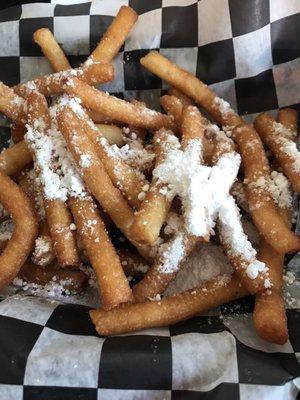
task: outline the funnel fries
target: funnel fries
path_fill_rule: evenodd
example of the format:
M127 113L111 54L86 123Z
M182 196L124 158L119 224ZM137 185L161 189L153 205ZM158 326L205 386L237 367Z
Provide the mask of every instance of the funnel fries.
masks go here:
M206 284L205 286L178 294L160 301L150 301L129 305L125 305L119 308L107 312L103 310L91 310L90 315L98 333L101 335L112 335L141 330L153 327L167 326L191 317L229 301L245 296L247 292L240 284L239 280L235 277L231 278L227 276L221 276Z
M254 125L262 140L270 149L276 158L285 175L287 176L290 181L295 192L300 193L300 154L294 141L293 133L288 130L281 124L276 122L272 117L265 113L261 113L254 121ZM293 139L288 138L287 136L293 137Z
M99 112L105 116L108 116L118 121L135 126L145 128L151 130L157 130L163 127L170 129L174 129L176 128L172 118L168 116L147 108L135 105L96 89L78 79L74 78L72 79L68 79L63 89L70 95L80 98L84 106L91 109Z
M64 53L59 45L55 39L52 33L49 29L45 28L41 28L34 32L33 38L36 43L40 46L42 51L49 61L55 71L61 71L71 69L71 66L68 61Z
M22 190L4 173L0 170L0 184L1 188L0 195L0 202L10 214L14 222L14 229L12 237L5 247L0 256L0 288L2 288L13 280L17 275L20 269L26 260L33 246L37 233L37 222L29 200Z
M101 296L103 308L107 310L117 306L122 303L132 301L133 298L132 293L124 273L118 256L106 232L105 227L96 210L96 205L90 197L83 199L70 199L69 203L74 217L77 228L82 240L89 259L96 274Z
M32 156L25 141L20 141L20 142L5 150L0 154L0 169L8 175L11 176L17 173L22 171L25 167L30 165L32 162Z

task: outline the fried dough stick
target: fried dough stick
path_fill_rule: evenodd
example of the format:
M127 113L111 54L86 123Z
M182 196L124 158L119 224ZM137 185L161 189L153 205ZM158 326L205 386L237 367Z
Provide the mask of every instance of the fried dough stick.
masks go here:
M88 85L95 85L111 81L114 77L114 70L112 65L108 63L95 63L90 66L58 72L36 78L28 82L20 84L14 87L14 91L20 96L25 97L33 90L37 90L45 96L49 96L61 94L63 91L63 85L66 79L72 77L76 77Z
M102 305L104 309L108 310L119 305L119 304L129 302L133 300L133 295L125 275L119 258L113 246L105 229L104 224L97 211L97 207L91 197L87 196L86 198L82 199L73 198L68 201L79 233L83 242L83 244L96 275L100 291L102 301Z
M242 118L237 115L230 107L228 103L221 99L206 85L193 75L178 66L156 51L150 51L147 55L140 60L141 64L151 72L159 77L192 99L207 110L216 121L220 124L226 126L234 127L243 122Z
M166 196L165 187L166 185L153 178L152 182L138 211L135 216L131 229L131 236L138 242L143 244L154 245L159 236L160 231L171 205L173 199ZM162 129L155 133L153 141L154 145L154 150L156 154L156 166L160 165L164 160L167 153L179 144L172 132ZM173 138L176 139L174 143Z
M53 244L55 253L60 264L64 267L72 267L77 266L80 262L79 254L77 248L75 235L70 226L73 223L72 216L65 202L59 199L48 199L45 195L44 202L46 215ZM31 92L28 97L28 124L33 131L34 136L34 129L41 129L41 134L46 136L46 132L50 127L50 116L46 100L44 96L37 92ZM33 157L36 158L35 148L34 143L32 147L30 140L28 142L32 152Z
M90 139L94 146L94 149L98 157L103 164L107 173L115 186L120 189L124 196L128 201L130 205L136 208L139 207L140 203L139 195L142 191L142 188L149 182L140 174L116 156L111 153L109 149L109 145L105 135L106 130L103 126L98 129L93 123L93 122L84 111L79 104L77 105L81 112L73 116L74 120L76 118L77 122L81 124L86 136Z
M82 271L75 271L53 268L52 269L50 265L49 268L43 268L27 260L18 273L18 277L25 281L29 283L33 283L44 286L51 281L58 282L64 289L69 291L73 294L79 293L83 291L87 284L88 278Z
M47 28L40 28L34 32L33 38L35 42L40 46L42 51L52 66L55 71L59 71L71 69L71 66L66 57L63 51L55 39L51 31Z
M269 289L261 292L256 295L253 316L254 327L258 335L266 341L279 344L284 344L288 339L287 321L284 301L282 293L283 279L284 254L280 254L275 250L262 238L260 242L259 259L264 262L269 268L269 273L273 286ZM278 121L286 128L295 133L293 136L297 137L297 112L290 109L280 110L278 114ZM292 210L288 208L280 208L279 211L288 227L290 226Z
M297 148L296 144L293 139L287 138L286 128L282 124L278 123L270 116L266 113L262 113L254 120L254 126L263 141L271 150L283 171L290 181L295 192L300 194L300 153Z
M0 256L0 288L2 288L11 282L17 275L20 269L26 260L31 251L38 232L38 226L34 211L31 206L30 201L21 189L4 173L0 170L0 184L1 188L0 195L0 202L12 217L14 224L14 229L12 237L6 245Z
M32 162L32 156L25 141L22 140L11 147L3 151L0 155L0 169L4 172L9 176L14 175L22 171L26 166L30 166Z
M111 218L120 230L128 234L131 225L134 217L132 209L130 208L118 189L112 183L102 163L99 159L93 144L85 132L79 118L69 105L67 105L59 109L58 116L58 121L59 127L66 140L69 149L73 156L76 163L82 172L82 176L89 190L94 196ZM82 156L88 156L89 161L86 166L82 167Z
M77 78L67 79L64 89L69 95L80 98L84 106L92 110L94 110L117 121L134 126L144 128L150 130L157 130L163 127L176 130L176 126L172 118L166 115L150 109L136 105L103 92L92 87Z
M141 330L153 327L167 326L181 321L218 306L222 304L247 295L247 291L242 286L238 278L226 276L220 276L201 287L184 292L164 299L160 301L150 301L128 305L121 306L121 307L107 312L101 309L90 311L90 315L98 333L101 335L112 335Z
M238 144L239 150L243 160L245 179L246 192L253 221L260 233L271 246L278 252L283 254L295 251L300 249L300 240L287 226L279 213L277 208L272 198L264 184L268 184L270 177L270 168L260 138L254 129L249 125L243 124L234 129L233 134ZM263 186L259 185L262 180Z
M101 39L97 46L88 59L85 63L86 65L91 62L111 62L113 58L117 55L126 38L129 34L131 30L138 18L137 14L131 7L123 6L119 9L118 13L109 27Z
M282 124L290 133L290 134L287 138L291 139L292 140L296 140L297 136L298 126L298 112L295 110L290 108L287 108L279 110L278 115L278 122Z
M26 129L24 125L16 123L12 123L11 128L11 138L15 144L23 140L24 136L26 132Z

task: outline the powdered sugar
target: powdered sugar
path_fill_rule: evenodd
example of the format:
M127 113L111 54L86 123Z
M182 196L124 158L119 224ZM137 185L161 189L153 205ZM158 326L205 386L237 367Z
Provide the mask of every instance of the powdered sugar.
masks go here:
M233 197L228 196L225 202L221 206L218 211L219 215L220 235L227 248L227 252L229 256L238 257L243 261L246 273L250 279L254 279L262 272L267 272L267 268L265 264L257 260L256 259L256 252L244 233L238 208L235 203Z
M164 243L159 246L158 255L160 262L159 271L168 274L176 272L179 268L180 263L184 257L185 252L184 237L184 233L179 233L169 242Z
M274 121L273 125L275 137L276 142L281 146L281 150L285 153L291 158L293 159L293 165L295 172L300 172L300 152L298 151L296 143L293 140L289 139L290 135L290 130L286 128L281 124Z
M77 171L73 160L67 148L66 143L61 133L59 132L56 120L57 105L50 107L51 123L51 127L45 133L43 124L35 123L34 127L27 125L27 131L25 139L35 154L35 162L36 168L39 172L38 177L43 188L44 194L47 199L56 199L66 201L68 196L81 197L86 195L84 185ZM70 103L77 102L73 98ZM62 101L67 101L65 96Z
M91 155L87 154L82 154L80 157L80 165L82 168L86 168L90 166L91 164Z
M233 111L231 108L230 104L221 98L217 97L215 97L214 100L214 104L215 106L220 112L224 117L233 112Z

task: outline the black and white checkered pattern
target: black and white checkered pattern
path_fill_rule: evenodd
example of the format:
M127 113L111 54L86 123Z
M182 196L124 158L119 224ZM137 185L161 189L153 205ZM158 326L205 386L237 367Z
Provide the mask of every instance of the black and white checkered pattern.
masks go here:
M134 334L103 338L97 335L88 316L88 306L60 303L56 301L14 295L0 302L0 400L50 400L171 399L291 400L297 397L300 385L300 368L297 361L300 357L300 301L288 313L290 342L283 346L267 344L256 336L251 321L252 302L248 299L236 303L233 314L231 306L224 306L207 316L200 316L168 328L148 330ZM150 49L156 49L203 80L243 115L249 114L249 118L261 111L287 106L300 107L299 64L300 2L296 0L153 0L96 0L92 2L61 0L19 5L18 0L11 0L0 3L0 80L11 85L51 71L50 66L32 40L32 34L38 27L47 27L52 30L74 66L79 65L94 48L121 5L129 3L139 14L139 21L114 62L117 75L115 82L105 85L105 89L125 98L135 97L145 101L150 107L159 108L159 97L166 87L164 82L140 67L139 60ZM4 146L9 137L9 130L1 116L0 140ZM289 264L299 268L299 261L295 256ZM296 287L294 297L300 294Z

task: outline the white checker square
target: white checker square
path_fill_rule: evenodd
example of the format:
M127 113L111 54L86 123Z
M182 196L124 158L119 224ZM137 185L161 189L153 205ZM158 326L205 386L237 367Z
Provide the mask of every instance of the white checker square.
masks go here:
M21 19L30 18L49 17L53 17L54 15L54 10L55 6L52 4L39 3L35 3L34 6L31 4L23 4L22 6L22 10Z
M102 347L104 340L96 337L65 334L48 328L44 328L28 357L27 362L24 379L24 384L28 385L43 386L54 386L77 387L96 388L98 384L98 377L100 356Z
M235 37L233 39L235 57L236 71L237 78L245 78L257 75L266 70L271 68L273 64L272 59L271 48L270 25L267 25L262 28L241 36Z
M292 400L296 399L299 390L292 381L281 386L277 386L246 384L239 384L240 394L240 400L284 400Z
M143 400L171 400L171 391L157 390L134 390L112 389L98 389L98 400Z
M300 78L299 74L300 68L300 57L294 60L286 63L275 65L273 68L273 74L276 90L278 102L279 107L285 107L290 105L300 103Z
M197 3L197 1L193 0L180 0L180 2L177 0L162 0L162 7L177 6L183 7L184 6L188 6Z
M0 57L11 56L19 56L20 52L19 47L19 21L9 21L5 22L1 22L0 25Z
M0 303L0 315L6 316L17 319L42 325L45 325L52 313L59 303L58 301L34 297L15 295L7 298Z
M110 92L120 92L124 91L124 73L123 56L123 52L120 52L113 60L113 64L115 75L114 81L101 85L101 90L102 90Z
M45 57L20 57L20 78L21 82L25 82L34 78L40 75L45 75L51 73L53 73L53 69L48 61Z
M56 16L54 19L54 35L56 39L61 45L63 49L66 54L75 55L85 55L89 54L89 39L90 29L89 27L90 19L89 15L82 15L78 16Z
M3 400L22 400L23 398L23 386L14 385L10 385L0 384L0 399Z
M162 9L157 9L140 15L138 20L131 32L125 43L125 51L129 51L139 49L151 49L160 47L161 34L162 28Z
M194 75L196 74L198 48L185 48L184 51L180 48L170 48L166 49L160 49L160 53L182 68ZM163 89L165 89L169 87L167 83L163 80Z
M206 44L223 40L228 39L232 37L232 33L230 16L229 9L228 0L202 0L198 2L198 45L201 46Z
M238 383L238 370L235 337L228 332L220 332L207 334L193 333L185 334L171 337L172 347L172 362L173 366L172 377L172 388L175 390L192 390L207 391L211 390L219 384L223 382L232 383Z
M90 15L102 15L115 16L119 10L121 6L126 5L128 5L128 0L108 0L110 1L105 0L102 0L98 1L92 1L90 11Z
M217 83L210 85L209 84L209 88L216 92L218 96L222 98L228 102L234 110L237 110L237 102L236 97L235 84L233 79L232 79Z
M270 21L273 22L279 19L284 18L288 16L296 14L300 12L300 4L299 0L284 0L284 2L281 0L270 0Z

